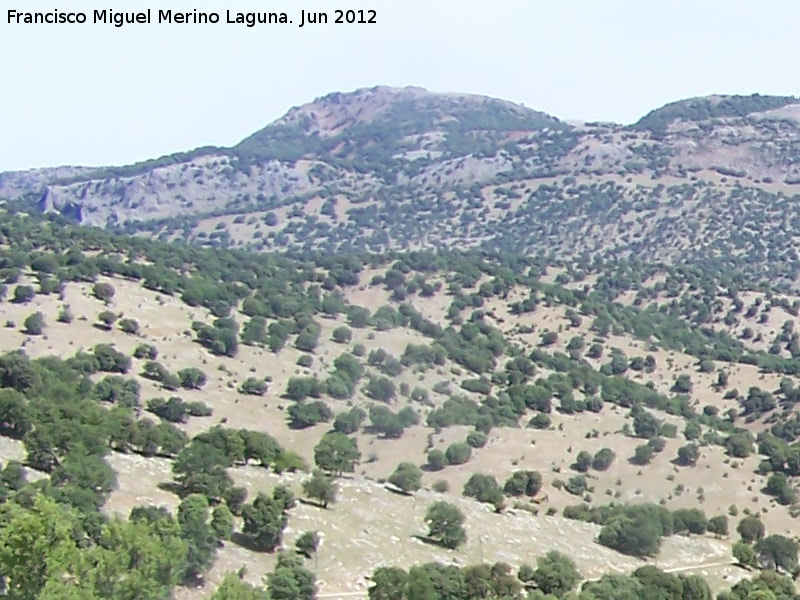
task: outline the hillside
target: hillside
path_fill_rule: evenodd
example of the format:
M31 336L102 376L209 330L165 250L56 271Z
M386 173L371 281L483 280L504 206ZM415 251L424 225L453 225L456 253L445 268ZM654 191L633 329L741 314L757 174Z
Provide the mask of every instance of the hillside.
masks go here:
M793 97L717 96L680 101L655 110L631 126L600 123L572 126L546 114L490 98L380 87L346 94L335 93L298 108L231 148L204 148L127 167L38 171L0 175L0 196L28 198L44 211L57 211L81 223L130 232L147 232L161 239L188 239L198 244L258 250L310 249L372 251L449 247L499 249L586 258L631 256L665 262L727 261L755 266L794 286L797 259L788 243L796 227L794 206L800 180L796 147L800 133L800 104Z
M273 250L378 251L448 247L544 253L556 258L636 258L669 263L721 263L770 276L774 284L796 285L797 261L793 243L797 224L795 210L800 174L796 149L800 136L800 103L794 97L716 96L684 100L653 111L631 126L593 122L575 127L548 115L504 101L468 95L430 93L420 88L375 88L328 95L298 108L231 148L204 148L131 166L100 169L47 170L0 175L0 196L27 198L45 212L56 211L78 222L130 233L144 232L162 240L179 239L209 246L269 251Z
M139 519L135 506L161 507L176 515L185 540L189 506L231 507L234 516L207 561L193 563L198 583L183 582L175 565L171 580L178 598L209 598L227 573L245 567L244 580L258 586L267 572L273 595L276 573L315 571L317 597L366 597L368 588L382 589L381 569L503 563L513 577L502 580L517 598L528 574L552 549L575 561L577 580L634 573L625 585L642 585L649 564L664 570L663 585L733 588L737 600L751 585L776 587L748 568L794 569L791 557L771 558L769 546L736 543L738 522L755 514L773 542L792 544L797 535L797 399L799 297L746 286L734 271L715 279L691 269L610 264L582 269L545 264L541 259L451 253L281 257L155 243L36 217L0 213L4 333L0 369L4 493L12 499L39 490L75 512L92 539L98 513ZM629 517L604 513L631 505L658 512L670 523L650 550L629 548L607 537ZM425 513L438 500L454 505L466 516L466 542L453 551L426 536ZM264 547L254 533L255 507L287 492L302 500L283 505L283 522ZM332 473L338 492L324 509L306 486L315 463ZM339 467L327 466L318 449L338 431L358 452ZM277 549L292 551L304 532L316 532L322 541L317 551L289 568ZM419 481L402 494L400 479L389 478L403 461L422 468ZM608 582L586 583L580 600L588 600ZM532 488L512 482L536 473ZM412 568L405 577L423 577Z
M631 126L602 123L571 125L543 113L491 98L381 87L324 97L298 108L231 148L204 148L131 166L94 169L68 167L0 174L0 324L0 589L13 599L303 600L353 598L376 600L797 600L800 540L800 306L795 150L800 102L791 97L717 96L680 101L655 110Z

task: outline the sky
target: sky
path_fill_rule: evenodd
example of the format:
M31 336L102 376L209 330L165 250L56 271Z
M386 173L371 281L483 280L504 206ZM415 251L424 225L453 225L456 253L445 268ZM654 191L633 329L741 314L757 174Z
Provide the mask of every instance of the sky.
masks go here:
M334 0L61 0L4 0L0 15L0 171L62 165L102 165L125 164L206 145L230 146L284 114L288 109L328 93L378 85L421 86L433 91L470 92L511 100L567 120L602 120L629 123L671 100L714 93L799 95L795 68L800 47L796 37L800 4L789 0L647 0L491 0L350 0L340 3ZM295 22L291 25L132 25L9 25L6 10L84 12L111 8L128 11L157 9L217 11L225 21L225 12L286 11ZM338 7L377 11L377 24L334 24L299 27L300 10L333 12Z

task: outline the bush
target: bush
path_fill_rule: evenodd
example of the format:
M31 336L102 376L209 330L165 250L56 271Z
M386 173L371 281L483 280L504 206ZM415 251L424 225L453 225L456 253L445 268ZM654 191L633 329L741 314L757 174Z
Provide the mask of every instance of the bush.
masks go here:
M421 477L422 473L418 467L412 463L408 462L401 462L387 480L402 492L407 494L411 492L416 491L421 487Z
M506 481L503 488L505 493L514 496L526 496L533 497L538 493L542 485L542 476L538 471L523 470L521 471L515 471Z
M265 380L252 377L248 377L240 386L238 391L243 394L262 396L267 392L268 386Z
M305 327L299 333L294 346L301 351L310 353L314 351L318 343L321 330L320 325L312 321Z
M138 359L142 359L155 360L158 356L158 352L155 346L149 344L143 343L138 345L137 345L134 351L133 356Z
M445 452L445 457L448 465L458 465L466 463L471 458L471 448L466 442L457 442L450 445Z
M99 322L103 328L109 331L113 328L114 323L117 321L118 317L114 312L109 310L106 310L99 313L98 318Z
M486 434L482 432L478 431L472 431L467 435L466 442L473 448L483 448L486 444L488 439Z
M625 554L642 557L647 556L653 556L658 552L662 532L657 521L652 520L643 514L633 516L621 515L613 519L601 528L598 538L598 543Z
M466 541L466 532L463 526L465 518L462 512L455 505L445 502L436 502L429 507L426 513L425 521L428 526L428 537L436 543L448 549L455 549Z
M737 527L737 531L744 542L749 544L757 541L763 538L765 534L765 527L763 523L758 517L752 516L745 516L739 523Z
M537 568L532 574L532 580L542 592L561 599L581 580L581 576L572 559L556 551L551 550L544 557L540 557L537 561Z
M332 338L334 342L343 344L351 341L352 337L352 331L348 327L344 326L340 326L332 331Z
M611 465L615 457L615 453L607 448L603 448L596 453L592 459L592 468L599 471L606 471Z
M102 282L98 282L93 285L92 291L94 295L97 299L107 303L114 297L115 293L115 288L111 284Z
M441 479L434 482L432 486L433 491L440 493L444 493L448 492L450 488L448 483L445 479Z
M61 308L57 317L57 322L68 324L73 322L74 316L69 306L66 305Z
M396 394L394 383L386 377L376 377L371 379L364 389L365 394L374 400L386 402L390 401Z
M643 466L648 464L652 461L654 454L653 448L648 444L641 444L635 448L634 455L630 460L634 464Z
M447 459L444 452L438 449L433 449L428 452L427 459L427 464L430 470L435 471L439 471L443 469L447 464Z
M546 429L550 427L552 423L550 416L542 412L539 412L530 419L528 423L528 427L539 429Z
M200 389L207 383L207 377L203 371L194 367L190 367L188 368L183 368L177 372L177 376L180 382L180 385L186 389Z
M125 333L133 335L138 335L140 327L138 322L134 319L129 318L125 318L119 321L119 325L120 329Z
M334 431L350 435L358 431L366 418L366 414L362 408L355 407L347 412L338 414L335 419L333 425Z
M683 466L695 466L699 457L699 449L697 445L693 443L682 446L678 449L677 458L677 463Z
M328 422L333 416L331 409L322 400L317 401L296 403L289 407L288 414L290 419L289 424L290 428L295 429L304 429L315 425L321 422Z
M464 496L474 498L480 502L491 504L498 510L502 508L504 499L502 491L499 487L494 477L477 473L472 475L466 483L462 492Z
M44 329L45 325L44 317L42 313L37 311L26 318L23 323L24 332L29 335L41 335Z
M19 304L25 304L29 302L34 299L35 295L34 289L30 286L26 285L19 285L15 288L12 300L12 302Z

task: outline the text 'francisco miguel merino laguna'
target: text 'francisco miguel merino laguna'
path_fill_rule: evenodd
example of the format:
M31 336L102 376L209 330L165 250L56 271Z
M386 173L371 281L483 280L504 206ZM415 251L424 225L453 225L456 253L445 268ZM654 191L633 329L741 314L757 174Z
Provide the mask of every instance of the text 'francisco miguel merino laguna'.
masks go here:
M290 24L294 22L285 12L237 12L226 9L224 21L217 12L204 12L196 10L185 12L158 9L157 12L150 9L138 12L125 12L110 10L94 10L91 14L80 12L65 12L57 10L45 12L28 12L9 9L7 13L7 23L12 24L70 24L103 23L121 27L127 24L215 24L219 23L238 24L250 27L260 24ZM298 26L303 27L308 24L344 23L376 23L376 10L336 10L329 22L328 14L323 12L312 12L301 10L298 21Z

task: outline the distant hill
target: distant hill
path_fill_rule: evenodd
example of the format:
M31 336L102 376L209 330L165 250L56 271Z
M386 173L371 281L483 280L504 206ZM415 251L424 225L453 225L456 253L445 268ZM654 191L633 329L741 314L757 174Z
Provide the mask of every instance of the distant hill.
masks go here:
M794 284L796 265L793 237L798 226L794 212L800 181L800 100L789 96L711 96L670 103L629 126L605 123L569 124L547 114L500 100L473 95L432 93L420 88L378 87L328 95L290 110L286 115L231 148L206 147L129 166L94 169L52 169L0 175L0 197L25 198L44 212L57 212L84 224L219 247L266 250L377 251L447 247L542 253L552 256L590 259L627 257L668 262L731 261L767 267L786 282Z

